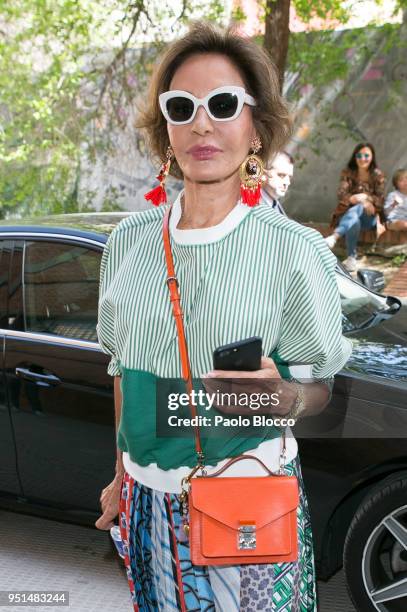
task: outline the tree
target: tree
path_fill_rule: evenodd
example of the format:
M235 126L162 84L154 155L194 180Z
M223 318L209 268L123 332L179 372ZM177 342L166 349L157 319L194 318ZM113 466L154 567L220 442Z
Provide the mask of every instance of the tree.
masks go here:
M289 28L290 8L291 0L266 0L265 11L265 22L264 47L272 58L278 70L280 79L280 87L282 91L287 58L290 32Z
M73 0L3 0L0 4L0 218L12 214L32 214L54 212L72 212L78 210L78 180L83 168L83 161L108 157L115 144L115 136L121 132L129 132L142 150L143 141L133 127L137 96L141 95L157 54L170 39L178 35L190 19L203 17L223 24L227 21L222 0ZM259 0L264 10L265 30L264 44L279 66L282 84L287 61L299 83L323 85L345 76L349 68L345 52L352 44L365 53L365 47L360 33L348 32L332 44L332 32L290 35L288 17L289 0ZM307 23L316 16L346 21L346 14L339 0L290 0L299 16ZM92 195L90 191L87 198L81 197L81 209L92 206ZM106 198L106 206L111 208L117 199L113 190ZM389 44L396 41L397 31L389 28ZM407 0L398 0L397 8L407 8ZM235 11L235 17L244 18L242 11Z
M287 62L290 36L290 29L289 27L291 0L266 0L265 9L265 32L263 44L273 60L279 72L281 91L283 87L285 70ZM343 3L339 0L293 0L292 6L295 8L297 14L305 23L309 23L313 17L318 17L336 23L345 23L349 17L349 11L343 8Z
M344 25L348 22L353 6L357 4L357 0L345 3L340 0L272 0L261 0L260 4L264 7L264 15L265 29L263 44L279 71L281 88L283 88L285 71L289 54L290 32L289 24L290 14L290 6L294 7L297 15L304 23L309 24L313 18L319 18L334 25ZM344 70L347 66L343 60L345 47L352 42L353 35L343 38L337 48L333 48L331 37L320 34L319 39L314 47L315 38L308 37L308 42L305 37L299 38L296 49L294 49L291 58L291 63L300 64L304 58L315 68L317 62L321 66L322 62L318 62L318 57L326 59L323 71L325 75L331 74L331 80L343 75ZM396 0L394 14L403 9L403 16L407 10L407 0ZM376 0L378 5L382 4L382 0Z
M84 157L93 160L101 151L107 155L113 144L112 136L120 130L131 129L137 96L142 92L156 56L167 40L176 36L190 19L202 17L220 22L223 15L223 3L219 0L182 0L178 2L155 0L3 0L0 5L0 218L12 213L29 214L78 211L78 178ZM93 193L89 193L88 202L90 207Z

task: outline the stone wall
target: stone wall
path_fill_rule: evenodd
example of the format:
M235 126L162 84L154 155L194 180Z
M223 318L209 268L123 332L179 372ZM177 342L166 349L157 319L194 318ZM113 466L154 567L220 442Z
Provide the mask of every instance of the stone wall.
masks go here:
M396 168L407 167L407 61L404 56L406 49L394 48L389 52L385 50L385 40L378 31L374 35L377 49L365 64L353 66L350 79L345 83L335 83L326 91L304 91L306 101L298 113L295 136L288 149L304 163L295 170L293 183L285 202L285 207L289 215L303 221L327 222L336 204L336 191L341 169L346 166L355 145L363 141L371 142L375 146L378 166L386 173L388 189L392 189L391 177ZM335 119L345 124L344 128L331 128L327 123ZM406 36L407 30L400 27L400 36ZM312 151L311 145L318 147L318 154ZM352 63L352 49L348 58ZM328 120L323 116L327 112Z
M361 141L371 141L376 148L378 164L388 177L388 186L391 187L391 175L397 167L407 167L407 131L406 110L407 61L403 56L404 49L385 50L385 39L379 28L371 35L375 37L375 51L369 60L359 65L355 61L353 51L349 50L348 61L356 63L347 82L335 82L323 90L315 90L310 86L303 88L296 109L296 129L294 137L288 148L301 163L297 165L291 189L285 201L285 208L290 215L302 221L327 222L336 202L336 191L340 171L346 164L355 145ZM142 210L150 206L143 198L144 193L157 184L155 179L158 169L150 160L140 154L131 115L128 130L117 135L114 154L104 158L100 157L95 163L84 162L80 185L80 193L92 192L92 206L98 211L113 198L116 204L125 210ZM173 197L181 187L181 183L170 179L168 183L169 197ZM296 82L295 75L287 75L289 99ZM327 123L333 119L338 119L345 127L332 129ZM406 36L406 26L400 28L400 36ZM338 33L333 33L333 44Z

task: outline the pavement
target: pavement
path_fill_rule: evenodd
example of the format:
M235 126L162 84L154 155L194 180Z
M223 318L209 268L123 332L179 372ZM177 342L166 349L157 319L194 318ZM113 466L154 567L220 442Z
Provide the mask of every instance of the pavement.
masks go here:
M385 291L387 294L392 295L403 298L407 298L407 262L405 262L394 275L391 280L389 284L386 286Z
M92 528L69 524L6 511L0 511L0 590L19 591L33 590L38 591L69 591L69 606L0 606L1 612L99 612L132 612L127 583L122 562L110 544L108 532L102 532ZM318 612L355 612L348 597L342 571L338 573L326 583L318 582L319 600Z

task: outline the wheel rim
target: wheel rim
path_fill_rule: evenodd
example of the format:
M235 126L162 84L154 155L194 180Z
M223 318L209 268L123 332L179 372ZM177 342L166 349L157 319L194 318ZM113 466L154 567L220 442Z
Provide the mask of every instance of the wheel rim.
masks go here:
M382 612L401 612L407 609L407 504L386 515L374 529L368 539L363 550L362 565L362 573L365 590L374 608Z

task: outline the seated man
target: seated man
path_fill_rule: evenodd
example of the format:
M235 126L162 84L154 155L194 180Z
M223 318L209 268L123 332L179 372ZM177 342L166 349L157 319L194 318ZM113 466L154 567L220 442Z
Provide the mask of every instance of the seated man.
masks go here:
M384 210L387 222L387 229L392 230L407 231L407 168L399 169L394 173L392 181L395 189L389 193L385 201Z
M264 170L267 179L262 190L262 197L264 201L268 203L278 212L285 215L286 214L279 200L285 196L291 182L293 176L294 160L291 155L284 151L283 151L276 154L271 163L269 168Z

